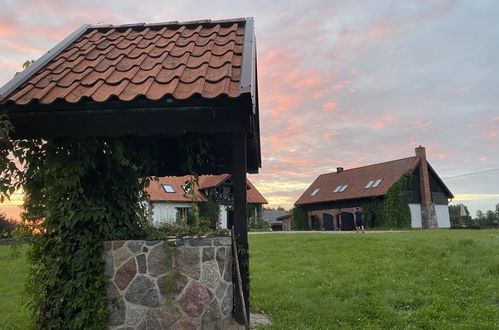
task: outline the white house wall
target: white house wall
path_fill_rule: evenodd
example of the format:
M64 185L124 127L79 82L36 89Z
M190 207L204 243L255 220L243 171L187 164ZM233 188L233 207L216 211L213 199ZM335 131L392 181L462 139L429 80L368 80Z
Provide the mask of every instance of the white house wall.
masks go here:
M168 221L172 222L176 220L177 208L183 208L190 207L190 203L186 203L164 202L152 202L152 221L154 225L156 225L162 222Z
M421 208L420 204L408 204L410 209L411 215L411 227L414 228L422 228L421 209Z
M438 228L450 228L450 224L449 211L448 205L435 205L435 210L437 218Z
M228 217L227 206L225 205L221 205L219 206L220 214L220 221L221 229L227 229L228 227Z

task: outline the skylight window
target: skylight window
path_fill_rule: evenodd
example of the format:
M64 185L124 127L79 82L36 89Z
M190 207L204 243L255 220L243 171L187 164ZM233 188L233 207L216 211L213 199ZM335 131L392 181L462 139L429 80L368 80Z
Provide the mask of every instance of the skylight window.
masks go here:
M379 186L383 179L377 179L372 186L372 188L375 188Z
M175 192L172 186L171 185L163 184L162 186L165 191L165 192L169 193L173 193Z
M373 180L369 181L367 185L366 184L365 189L371 188L371 187L376 180Z
M316 188L311 194L311 196L315 196L318 192L320 189L321 188Z
M187 185L183 185L181 186L185 193L189 194L190 192L191 194L191 190L189 186Z
M341 185L337 186L333 192L334 193L341 192L345 191L345 190L348 186L348 184L343 184L345 185Z

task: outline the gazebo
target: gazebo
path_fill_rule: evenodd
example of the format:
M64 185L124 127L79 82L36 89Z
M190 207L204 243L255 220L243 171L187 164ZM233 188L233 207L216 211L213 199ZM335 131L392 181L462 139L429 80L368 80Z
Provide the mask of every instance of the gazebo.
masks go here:
M0 112L8 115L15 129L11 137L15 139L71 137L132 137L155 150L154 157L158 165L157 172L149 174L157 176L190 174L179 165L185 160L180 145L186 136L204 138L210 146L211 162L194 169L197 174L212 174L231 173L234 180L234 229L241 271L245 310L239 295L235 295L235 318L240 323L244 322L245 314L249 319L249 305L246 203L246 173L257 173L261 165L256 51L253 18L240 19L117 25L83 25L0 89Z

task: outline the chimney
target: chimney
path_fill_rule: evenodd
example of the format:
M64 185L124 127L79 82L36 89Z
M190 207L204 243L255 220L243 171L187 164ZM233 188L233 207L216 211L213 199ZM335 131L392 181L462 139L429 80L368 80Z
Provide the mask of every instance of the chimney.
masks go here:
M421 201L423 203L431 203L431 194L429 182L429 176L425 148L420 145L414 149L416 156L420 161L419 170L420 179Z
M425 148L421 146L415 148L415 153L420 162L419 163L420 188L421 192L421 214L422 228L438 228L438 223L436 215L435 206L433 202L432 204L432 199L429 180L428 163L427 164L426 153Z
M339 173L343 171L345 169L342 167L337 167L337 168L336 172Z

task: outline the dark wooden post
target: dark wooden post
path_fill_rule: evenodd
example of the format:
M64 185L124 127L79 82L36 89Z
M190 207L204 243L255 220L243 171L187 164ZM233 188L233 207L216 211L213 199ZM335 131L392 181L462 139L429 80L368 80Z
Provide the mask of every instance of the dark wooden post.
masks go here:
M233 158L233 169L232 173L234 185L234 228L235 238L237 245L240 270L241 274L242 286L246 310L243 310L243 306L239 292L239 283L235 280L235 294L234 298L235 306L235 320L242 325L245 321L244 312L247 316L247 320L249 320L249 269L248 246L247 212L246 167L246 139L244 135L234 135L232 154ZM234 273L234 278L237 278L235 272Z

